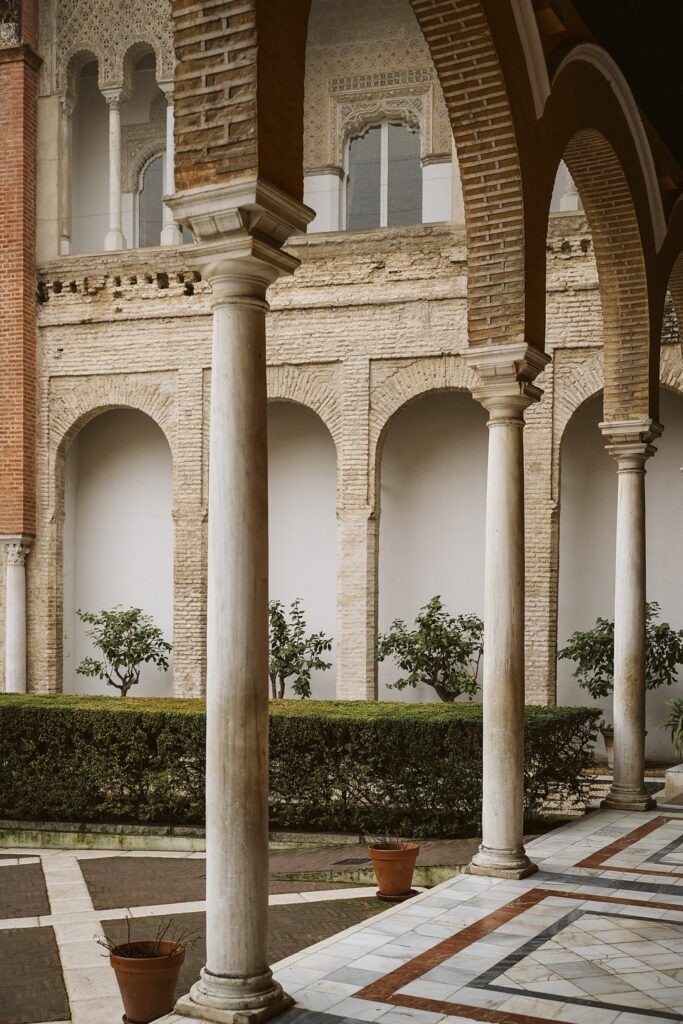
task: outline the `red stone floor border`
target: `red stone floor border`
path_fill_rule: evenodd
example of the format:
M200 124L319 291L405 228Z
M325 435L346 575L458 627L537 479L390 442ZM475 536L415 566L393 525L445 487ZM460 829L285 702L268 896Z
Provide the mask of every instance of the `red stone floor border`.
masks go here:
M354 994L354 998L358 998L453 1016L460 1016L490 1024L557 1024L556 1019L547 1018L401 994L399 990L524 912L534 907L548 897L556 897L584 902L609 903L624 906L683 911L683 906L642 900L633 900L556 890L545 890L540 888L531 890L428 950ZM533 998L535 993L519 993Z
M654 875L672 877L683 877L683 872L667 871L652 869L622 867L618 865L611 867L605 863L619 853L631 846L668 822L682 819L669 816L659 816L628 833L579 862L574 866L582 868L596 868L603 867L625 873L641 875Z

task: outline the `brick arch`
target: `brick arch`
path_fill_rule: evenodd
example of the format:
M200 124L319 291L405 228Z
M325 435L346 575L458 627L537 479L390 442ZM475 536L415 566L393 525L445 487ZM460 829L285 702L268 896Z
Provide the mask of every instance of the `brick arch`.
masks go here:
M68 448L78 433L90 422L105 412L117 409L130 409L144 413L151 418L162 431L170 448L174 469L176 465L176 415L175 395L159 384L137 379L138 375L127 377L114 376L69 382L60 392L51 397L50 404L48 465L50 486L49 501L51 516L59 518L63 508L64 464Z
M336 377L336 366L306 367L289 365L285 366L267 366L267 392L268 402L289 402L301 405L315 413L329 433L338 454L342 441L342 415L339 398L339 389Z
M472 346L518 342L521 338L542 347L542 336L528 317L536 312L526 300L527 261L535 255L525 242L523 183L517 131L508 89L491 25L495 22L498 35L523 65L525 59L517 35L518 27L509 6L477 0L410 0L433 60L445 99L455 141L461 176L468 243L468 318L469 340ZM527 90L527 115L534 106L528 79L521 86Z
M370 462L368 476L369 504L374 506L379 490L379 477L383 445L392 420L400 411L413 402L430 394L451 391L470 393L476 385L478 378L474 371L466 365L459 356L444 356L432 358L420 358L407 362L396 368L394 372L371 390L369 425L369 448Z
M560 450L566 429L574 413L588 400L604 389L603 354L598 350L592 350L590 355L585 355L566 372L556 378L554 392L553 449L557 452L557 462L558 468Z

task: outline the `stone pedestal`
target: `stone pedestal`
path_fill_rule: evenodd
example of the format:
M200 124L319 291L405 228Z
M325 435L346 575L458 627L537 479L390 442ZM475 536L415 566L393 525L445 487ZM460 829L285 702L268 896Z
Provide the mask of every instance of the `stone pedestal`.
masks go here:
M486 517L483 710L483 788L482 843L470 866L471 873L504 878L522 878L537 870L528 858L523 847L524 743L524 471L523 447L524 409L542 393L531 383L549 357L522 344L469 350L463 358L478 371L483 383L473 393L490 414Z
M211 394L208 547L206 841L207 962L189 994L178 1001L177 1012L194 1019L230 1024L266 1020L293 1003L273 978L267 962L268 862L268 563L266 385L265 342L266 288L278 275L295 270L297 262L280 248L292 231L303 229L309 217L304 207L262 182L252 180L187 191L169 199L179 221L189 224L199 241L191 256L211 288L214 321Z
M645 462L656 451L650 442L661 435L662 427L650 419L638 422L603 423L600 428L609 441L607 451L617 460L618 492L616 535L613 722L614 726L614 766L613 785L602 806L624 810L646 810L656 805L644 788L645 743L646 565L645 504Z
M31 544L31 538L20 536L4 537L7 552L5 625L6 640L5 645L5 690L9 693L25 693L27 669L26 664L27 653L26 638L26 590L25 567Z

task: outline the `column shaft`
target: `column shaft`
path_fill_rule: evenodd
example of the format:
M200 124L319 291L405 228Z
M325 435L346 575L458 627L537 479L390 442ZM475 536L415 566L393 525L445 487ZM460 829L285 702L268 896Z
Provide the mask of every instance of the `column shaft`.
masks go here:
M60 207L59 211L60 227L60 255L69 255L71 248L71 173L72 125L73 103L66 97L61 101L60 110L61 114L60 137L61 154L60 159Z
M626 810L645 810L655 805L644 787L646 707L646 576L645 461L656 451L649 442L661 433L661 427L651 421L641 423L601 424L601 428L613 443L606 448L617 459L618 491L616 533L614 641L614 681L613 704L614 738L614 765L613 784L603 806Z
M172 93L167 93L166 126L166 148L164 160L164 196L173 195L175 188L174 161L175 157L174 136L174 109ZM173 212L168 204L164 202L163 211L163 223L161 235L161 245L176 245L182 242L182 234L175 220Z
M472 873L522 878L535 870L523 849L524 689L524 524L523 408L529 402L522 398L516 410L508 401L501 406L490 403L488 474L487 478L483 698L483 787L482 844L471 865Z
M25 565L29 550L29 541L23 538L13 538L8 541L7 556L5 627L6 632L5 679L5 692L18 693L26 693L26 658L27 654L26 635L26 594Z
M126 244L122 229L121 155L121 141L120 96L113 97L109 96L107 100L109 108L109 228L104 241L104 248L108 251L124 249Z
M207 904L207 963L189 996L178 1003L178 1011L205 1020L230 1021L249 1010L264 1020L292 1002L274 981L267 961L268 866L268 568L265 289L274 276L265 267L257 277L219 277L205 272L213 291L214 311L210 430L207 628L206 894Z

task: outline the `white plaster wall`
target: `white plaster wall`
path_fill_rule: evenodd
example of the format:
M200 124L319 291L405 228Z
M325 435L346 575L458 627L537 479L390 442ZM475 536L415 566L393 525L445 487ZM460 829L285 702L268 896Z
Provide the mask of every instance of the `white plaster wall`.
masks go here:
M96 74L82 74L80 80L78 100L74 110L72 124L72 253L80 253L101 251L108 226L108 107L98 87Z
M284 402L273 402L268 407L269 542L270 598L282 600L287 606L298 596L302 599L309 633L324 630L329 637L336 638L336 456L334 443L328 431L316 414L303 406ZM336 644L327 658L333 668L312 675L312 697L319 699L334 699L336 683Z
M598 615L613 619L614 597L614 534L616 518L617 475L615 461L604 451L603 440L597 426L602 418L602 397L597 395L579 408L567 427L562 444L558 645L562 646L575 629L590 629ZM648 568L647 600L659 600L663 618L675 628L683 628L683 603L681 585L683 574L683 546L678 512L683 506L683 397L662 388L660 418L665 427L656 455L648 461L646 481ZM654 761L674 758L667 734L659 726L665 715L665 702L673 696L683 696L681 680L669 688L648 693L646 755ZM592 704L591 698L572 678L573 662L558 662L558 702L565 704ZM611 700L602 702L606 720L611 722Z
M114 410L98 416L81 431L72 444L66 460L64 546L64 693L105 693L114 697L118 692L99 680L77 675L76 668L84 656L95 653L85 635L85 627L76 616L77 609L96 612L120 604L126 607L137 606L150 613L169 641L172 637L173 540L172 503L172 461L169 446L160 428L147 416L134 410ZM171 694L172 666L166 674L151 666L143 667L140 682L129 695Z
M474 612L483 616L484 578L484 546L487 446L486 412L467 394L447 393L425 396L400 411L390 425L382 453L379 564L379 629L384 632L398 616L412 625L419 608L438 592L451 614ZM379 699L438 700L429 686L397 691L386 687L402 675L391 660L379 665Z

